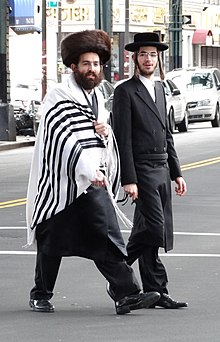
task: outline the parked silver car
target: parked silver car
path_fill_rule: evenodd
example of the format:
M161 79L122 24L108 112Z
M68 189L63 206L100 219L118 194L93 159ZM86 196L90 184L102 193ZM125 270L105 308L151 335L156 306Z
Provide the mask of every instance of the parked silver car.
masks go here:
M181 92L173 81L168 79L166 79L161 83L163 83L165 90L166 97L167 103L167 109L169 124L170 131L173 133L176 128L177 128L179 132L186 132L188 129L188 113L186 105L186 101L185 97Z
M172 71L167 73L166 76L174 82L183 93L185 95L187 104L187 109L189 114L188 118L189 122L199 122L210 121L213 127L220 127L220 70L216 68L190 68L188 69L176 69Z

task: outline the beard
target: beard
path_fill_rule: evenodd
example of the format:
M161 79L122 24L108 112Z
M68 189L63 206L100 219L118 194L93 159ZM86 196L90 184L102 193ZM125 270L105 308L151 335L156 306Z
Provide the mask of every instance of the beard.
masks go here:
M150 70L146 70L140 66L140 65L137 61L137 65L136 66L139 73L141 75L145 77L148 77L154 74L155 70L157 67L157 65L156 65Z
M77 69L75 69L74 72L74 76L77 83L80 86L84 89L87 90L91 90L97 86L99 85L103 78L103 72L101 71L97 74L91 71L84 73L81 72ZM90 75L94 77L93 78L89 78Z

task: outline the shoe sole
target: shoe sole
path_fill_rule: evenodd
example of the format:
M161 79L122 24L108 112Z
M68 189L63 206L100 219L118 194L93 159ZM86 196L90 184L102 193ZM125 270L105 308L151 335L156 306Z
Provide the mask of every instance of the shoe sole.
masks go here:
M165 309L166 309L169 310L167 309L175 310L179 309L188 308L188 306L171 306L167 307L169 306L158 305L156 304L149 307L152 308L152 309L158 307Z
M120 308L116 308L116 311L117 315L122 315L130 313L130 307L128 306L124 306Z
M55 311L54 308L48 309L43 309L37 308L30 302L29 301L29 305L32 311L37 312L54 313L53 312Z

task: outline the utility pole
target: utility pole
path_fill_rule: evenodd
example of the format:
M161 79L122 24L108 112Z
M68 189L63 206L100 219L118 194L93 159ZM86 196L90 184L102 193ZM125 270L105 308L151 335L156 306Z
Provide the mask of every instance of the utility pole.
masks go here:
M169 0L169 40L170 44L169 51L169 70L182 67L182 0Z
M16 132L14 114L12 105L9 104L10 100L10 84L9 61L9 4L8 0L0 0L0 140L4 141L12 141L16 140Z
M112 37L112 0L95 0L95 28L97 29L101 29L108 33L109 36ZM110 83L111 81L111 60L105 65L104 70L105 77Z
M59 0L58 3L58 26L57 43L57 81L60 83L62 80L62 75L61 58L61 50L60 45L62 37L62 0Z
M120 34L119 45L119 79L123 79L126 77L124 76L130 77L132 72L132 67L131 69L132 63L132 58L130 53L124 50L124 46L129 43L130 36L129 31L129 23L130 13L129 0L125 0L125 32ZM127 76L125 73L125 62L127 62L127 60L126 56L128 56L129 69L129 73Z
M6 0L0 0L0 102L7 103L10 101L10 93L9 88L10 90L9 83L10 78L9 71L9 10L8 1Z
M43 100L46 94L47 90L47 42L46 35L47 37L46 22L46 0L42 0L42 100Z

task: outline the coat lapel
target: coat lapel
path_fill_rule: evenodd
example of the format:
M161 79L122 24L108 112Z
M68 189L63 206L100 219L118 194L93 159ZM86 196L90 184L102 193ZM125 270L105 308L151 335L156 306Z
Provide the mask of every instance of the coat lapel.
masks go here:
M163 91L163 86L161 82L160 81L156 81L155 84L155 89L156 105L158 109L158 111L160 115L163 125L165 126L166 116L166 112L165 115L161 115L160 113L163 113L164 109L166 110L166 103L164 107L164 101L165 99Z

